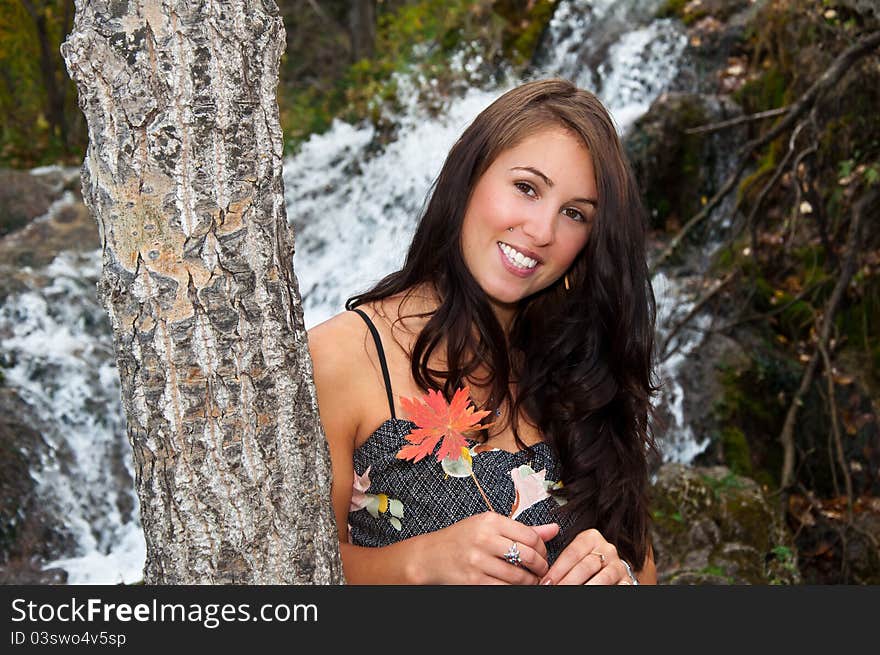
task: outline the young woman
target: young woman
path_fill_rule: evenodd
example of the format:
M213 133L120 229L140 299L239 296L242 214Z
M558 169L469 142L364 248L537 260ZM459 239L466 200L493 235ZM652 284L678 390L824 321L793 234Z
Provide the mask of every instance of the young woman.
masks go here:
M653 380L654 299L646 266L644 214L639 195L611 118L596 97L562 79L528 82L504 94L478 116L450 150L402 267L366 292L349 299L345 311L308 331L321 417L329 444L333 474L332 494L345 575L350 584L620 584L657 583L649 536L648 457L657 451L648 427Z

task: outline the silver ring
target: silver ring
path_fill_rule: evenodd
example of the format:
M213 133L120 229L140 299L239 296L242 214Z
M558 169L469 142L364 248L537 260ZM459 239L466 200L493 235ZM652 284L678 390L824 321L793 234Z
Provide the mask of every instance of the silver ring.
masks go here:
M630 584L635 585L639 585L640 583L634 575L631 568L630 564L625 560L621 559L620 561L622 562L630 579Z
M509 563L515 566L519 567L522 561L520 553L516 542L513 542L511 546L508 551L504 554L503 558Z

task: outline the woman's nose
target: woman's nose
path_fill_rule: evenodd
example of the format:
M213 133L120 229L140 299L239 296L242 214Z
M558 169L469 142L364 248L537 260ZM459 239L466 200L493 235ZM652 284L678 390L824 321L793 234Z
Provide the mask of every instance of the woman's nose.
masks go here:
M536 211L523 222L522 229L525 235L529 237L535 246L545 246L551 244L555 238L556 212L543 211L543 212Z

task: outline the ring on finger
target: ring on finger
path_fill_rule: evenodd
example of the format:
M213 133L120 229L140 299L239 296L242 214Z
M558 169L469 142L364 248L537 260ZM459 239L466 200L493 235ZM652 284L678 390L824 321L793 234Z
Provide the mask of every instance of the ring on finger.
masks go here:
M593 551L589 554L591 555L595 555L599 557L601 565L604 567L606 560L606 555L597 551Z
M503 555L503 559L514 566L519 567L522 562L520 553L516 542L512 542L511 546L505 554Z

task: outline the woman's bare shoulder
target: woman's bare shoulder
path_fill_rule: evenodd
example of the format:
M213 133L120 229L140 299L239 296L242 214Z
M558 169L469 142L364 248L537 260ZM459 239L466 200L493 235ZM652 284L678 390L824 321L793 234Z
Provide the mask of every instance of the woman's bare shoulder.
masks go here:
M320 414L331 447L335 444L353 444L365 409L371 403L369 384L363 373L369 365L364 345L366 326L362 318L352 311L344 311L312 327L307 333Z
M313 362L316 368L320 368L327 372L352 367L364 353L364 337L366 326L362 318L352 311L344 311L314 326L308 330L308 343Z

